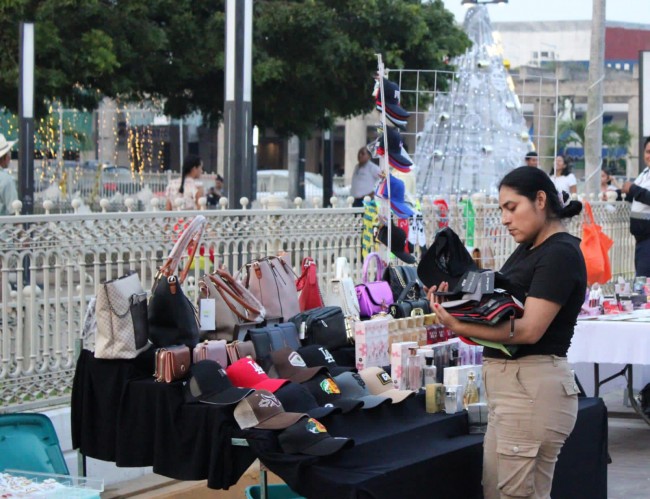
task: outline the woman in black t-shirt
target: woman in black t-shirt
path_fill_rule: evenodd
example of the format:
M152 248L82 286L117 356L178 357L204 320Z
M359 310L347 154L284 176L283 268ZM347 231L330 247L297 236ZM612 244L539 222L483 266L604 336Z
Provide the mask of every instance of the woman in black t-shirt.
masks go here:
M576 320L586 293L586 270L578 239L568 233L561 220L579 214L582 208L581 203L560 197L550 178L539 169L522 167L512 171L504 177L499 186L499 203L503 223L519 246L500 270L512 285L511 292L525 304L523 316L513 322L506 321L493 327L459 321L441 307L434 296L435 286L429 290L430 301L441 322L459 335L517 345L516 351L511 358L492 348L484 351L483 379L488 403L488 426L484 447L483 485L485 498L520 497L547 498L550 494L555 463L562 446L573 428L577 415L577 386L566 359ZM439 291L447 291L447 283L441 283Z

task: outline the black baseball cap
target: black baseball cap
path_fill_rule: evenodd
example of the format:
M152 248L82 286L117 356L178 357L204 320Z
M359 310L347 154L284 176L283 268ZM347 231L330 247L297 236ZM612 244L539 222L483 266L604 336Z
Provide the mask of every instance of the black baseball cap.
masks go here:
M353 447L354 443L353 439L342 437L334 437L329 434L325 426L317 420L313 418L304 419L287 428L278 435L278 441L283 451L288 454L304 454L316 456L326 456L331 455L345 448Z
M406 233L400 228L393 224L392 223L391 232L391 252L398 258L406 263L411 264L416 262L415 257L404 250L407 238ZM386 224L378 230L377 239L386 246L388 245L388 230Z
M292 412L307 413L309 416L317 419L342 412L341 408L332 405L326 406L320 406L315 398L306 387L298 383L291 382L279 388L274 395L280 400L285 410Z
M320 406L330 406L339 407L343 413L351 412L360 408L363 406L363 402L359 400L347 398L343 397L340 389L334 380L329 375L319 374L303 384L314 397Z
M239 402L255 390L248 388L238 388L233 386L225 371L219 363L211 360L202 360L192 365L190 369L190 377L186 384L186 398L190 401L195 401L217 405L228 405L235 404Z
M448 282L450 291L455 289L465 274L469 271L477 271L478 267L456 233L450 227L445 227L436 234L433 242L421 259L417 269L418 276L425 286L430 287L434 285L439 286L442 281Z
M344 372L349 372L355 368L338 366L333 356L326 347L319 345L310 345L299 348L298 352L304 360L308 367L326 366L331 376L336 376Z

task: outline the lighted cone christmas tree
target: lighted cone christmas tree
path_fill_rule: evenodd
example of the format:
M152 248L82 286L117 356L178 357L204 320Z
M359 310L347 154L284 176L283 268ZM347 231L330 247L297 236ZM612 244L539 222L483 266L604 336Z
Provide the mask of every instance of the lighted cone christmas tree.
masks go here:
M452 61L458 71L450 83L449 93L438 94L429 110L423 131L418 136L414 161L418 168L417 181L420 195L454 195L479 192L496 195L498 182L510 170L524 164L524 157L529 148L529 137L518 97L503 62L500 46L494 42L490 20L485 6L475 6L470 8L465 17L464 29L474 44L466 53Z

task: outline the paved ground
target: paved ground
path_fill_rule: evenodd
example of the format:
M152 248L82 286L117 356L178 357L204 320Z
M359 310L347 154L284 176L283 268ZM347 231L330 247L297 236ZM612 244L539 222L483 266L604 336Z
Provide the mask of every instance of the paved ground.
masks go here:
M608 499L650 499L650 426L639 419L631 417L609 418L609 452L612 462L608 467ZM144 499L152 498L223 499L241 499L245 497L245 487L259 483L255 463L235 487L228 491L218 491L207 489L205 482L178 482L154 475L150 477L112 487L101 495L103 499L110 499L126 497ZM631 409L623 404L623 397L620 391L603 396L609 411L629 416L633 415ZM269 483L281 483L277 477L270 476ZM575 497L570 499L592 499Z

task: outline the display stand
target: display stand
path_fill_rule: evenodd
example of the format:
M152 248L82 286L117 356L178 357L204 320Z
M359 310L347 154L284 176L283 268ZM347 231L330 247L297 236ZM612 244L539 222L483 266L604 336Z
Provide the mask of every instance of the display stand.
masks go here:
M380 165L385 176L386 180L388 206L387 213L387 232L386 263L390 262L391 255L392 225L392 212L390 208L391 193L390 182L390 167L388 159L388 145L385 92L384 85L384 79L386 72L381 54L376 54L378 65L378 77L379 87L382 105L381 120L380 120L382 131L384 147L384 153L380 160Z

